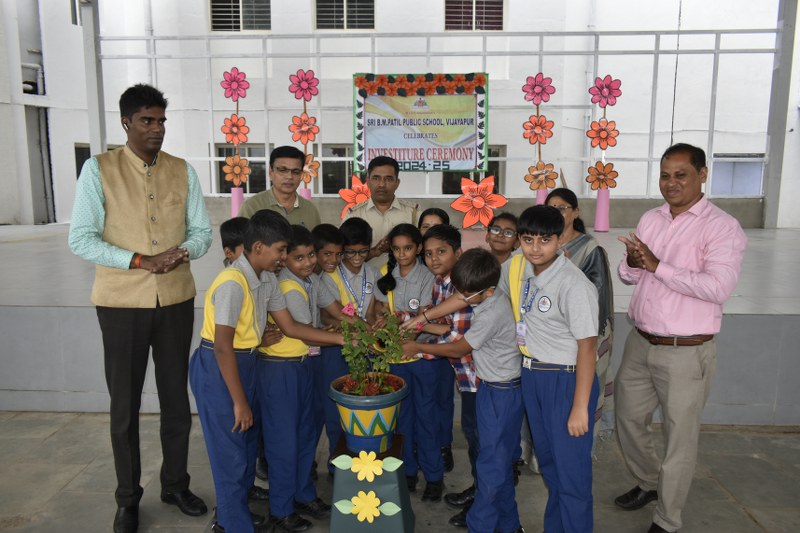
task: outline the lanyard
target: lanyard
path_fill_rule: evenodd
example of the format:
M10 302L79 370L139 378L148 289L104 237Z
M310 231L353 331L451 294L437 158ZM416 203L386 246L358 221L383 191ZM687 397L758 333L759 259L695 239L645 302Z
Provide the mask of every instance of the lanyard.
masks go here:
M339 267L340 274L346 287L353 299L353 303L356 303L356 295L351 285L347 276L346 276L344 268L342 264L340 264ZM366 291L366 270L362 284L361 298L360 303L357 303L358 314L362 319L364 315L362 315Z
M524 293L522 300L522 304L520 310L520 314L523 315L531 309L536 296L540 289L537 287L530 299L525 304L525 300L527 297L529 292L530 286L530 278L526 282Z
M302 284L305 291L308 297L308 305L311 318L313 323L314 319L314 315L313 310L312 301L314 286L312 281L301 280Z

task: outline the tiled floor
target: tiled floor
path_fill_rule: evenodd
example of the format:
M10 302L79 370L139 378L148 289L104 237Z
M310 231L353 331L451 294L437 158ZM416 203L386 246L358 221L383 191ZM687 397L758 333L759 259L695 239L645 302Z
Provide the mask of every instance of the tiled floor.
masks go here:
M100 414L0 412L0 497L0 531L29 532L109 532L115 509L113 494L115 484L108 432L108 415ZM797 533L800 523L800 433L763 431L755 429L710 427L701 434L699 462L684 515L684 533L748 532ZM645 532L649 526L654 503L640 511L626 512L613 507L613 498L634 485L623 465L614 437L599 442L594 471L595 531L611 533ZM210 531L210 516L191 518L160 502L158 474L160 459L157 415L142 415L141 434L144 495L140 509L141 532ZM541 532L546 491L541 477L525 470L516 492L523 525L529 532ZM208 462L199 424L195 418L190 445L190 471L193 490L213 506L214 497ZM416 519L416 531L423 533L459 531L447 525L448 518L456 512L442 503L421 503L419 492L411 497ZM449 490L461 490L469 484L465 443L456 430L456 469L444 479ZM317 490L324 499L330 501L331 487L321 467ZM327 531L327 521L316 522L313 531ZM266 513L265 507L252 507L255 512Z

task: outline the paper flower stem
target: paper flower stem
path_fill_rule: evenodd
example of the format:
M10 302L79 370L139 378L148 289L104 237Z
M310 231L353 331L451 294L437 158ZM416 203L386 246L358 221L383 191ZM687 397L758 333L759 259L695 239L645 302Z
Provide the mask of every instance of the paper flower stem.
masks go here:
M541 162L542 160L542 154L541 143L538 143L537 145L538 161Z

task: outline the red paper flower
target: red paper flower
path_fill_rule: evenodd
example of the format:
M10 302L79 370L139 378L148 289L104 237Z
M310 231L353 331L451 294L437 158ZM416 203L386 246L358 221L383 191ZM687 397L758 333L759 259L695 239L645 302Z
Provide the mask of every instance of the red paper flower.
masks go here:
M244 72L239 71L237 67L233 67L230 72L223 72L224 79L220 84L225 90L225 97L230 99L235 102L240 98L246 98L246 91L250 86L249 82L245 80L246 76Z
M248 142L247 133L249 133L249 128L246 124L245 118L241 117L236 114L232 114L230 118L224 118L224 124L221 128L221 130L226 136L226 142L236 145Z
M478 184L466 178L462 178L461 184L462 196L453 201L450 206L456 210L465 213L462 225L465 228L470 227L479 222L487 227L493 216L493 209L504 206L509 201L503 196L492 192L494 188L494 176L489 176L481 180Z
M616 99L622 95L620 88L621 84L621 80L613 80L611 75L607 75L603 78L597 77L595 80L595 85L589 88L589 92L592 96L591 103L598 103L601 108L608 106L612 106L616 104Z
M601 161L597 161L594 166L588 168L589 175L586 177L586 181L591 184L591 190L616 188L616 179L618 176L618 172L613 170L613 163L608 163L604 165Z
M529 140L530 144L534 144L538 143L545 144L547 139L553 136L552 128L555 122L551 121L548 121L544 115L532 115L523 125L524 130L523 137Z
M525 181L530 183L530 188L531 190L555 188L556 184L555 179L557 178L557 174L554 170L554 165L540 161L534 166L530 166L528 169L529 174L524 177Z
M304 112L299 116L292 116L292 123L289 127L289 130L293 133L292 140L295 141L299 141L304 145L311 141L315 141L315 137L320 131L319 127L315 125L316 119Z
M532 101L534 105L539 105L543 102L548 102L551 94L555 93L556 89L551 84L553 79L549 77L544 77L543 73L539 73L534 77L527 77L527 83L522 87L526 101Z
M358 176L353 175L351 189L340 189L339 192L340 197L346 202L346 204L341 213L341 219L344 219L348 209L365 201L370 198L370 190L366 185L362 183Z
M304 99L305 101L309 101L319 93L318 87L319 81L314 75L314 71L312 70L304 71L301 69L297 71L296 75L290 75L291 84L289 87L290 92L294 93L296 100Z
M365 76L356 76L354 80L354 84L357 88L361 89L365 89L366 88L366 84L368 83Z
M486 76L482 73L477 73L479 74L475 74L473 81L474 81L476 85L482 87L486 85L487 79L486 81Z
M607 149L610 146L616 146L617 142L616 138L619 134L619 131L615 128L616 124L615 121L609 121L605 119L601 119L600 121L593 121L591 124L591 129L586 132L587 137L591 138L591 146L595 147L599 146L603 150Z
M313 154L307 154L305 160L305 164L303 168L302 180L307 184L311 182L312 179L318 177L318 171L320 167L320 163L314 160Z
M235 155L226 157L226 165L223 166L223 171L225 174L225 181L232 181L234 186L238 186L247 181L247 177L251 171L247 159L243 159L238 155Z

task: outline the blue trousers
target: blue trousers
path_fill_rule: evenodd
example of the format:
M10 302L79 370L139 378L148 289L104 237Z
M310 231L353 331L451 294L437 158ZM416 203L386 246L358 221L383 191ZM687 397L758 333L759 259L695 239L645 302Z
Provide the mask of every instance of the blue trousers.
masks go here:
M476 467L480 447L479 432L476 413L476 392L464 391L460 391L461 401L461 421L462 431L468 444L468 456L470 461L471 473L474 481L477 482L478 474Z
M452 447L453 435L454 409L455 374L452 366L446 357L433 360L438 366L438 371L439 375L437 387L437 403L439 411L439 419L440 423L438 432L440 448L448 447Z
M316 447L312 408L313 394L313 374L310 359L300 362L276 362L259 360L257 365L258 377L258 396L262 414L264 445L269 468L270 514L276 517L284 517L294 512L294 502L309 503L317 497L315 487L311 478L311 470Z
M329 401L327 392L330 383L325 383L324 374L324 368L322 356L309 357L308 361L312 368L313 386L313 391L312 410L314 418L314 433L315 437L314 442L318 444L325 422L325 403Z
M218 523L228 531L254 532L248 505L248 491L254 482L257 445L257 433L253 428L242 433L230 431L234 427L233 403L216 361L212 343L204 340L194 353L189 364L189 380L196 402L210 463L215 488ZM248 401L255 415L257 358L254 354L238 352L236 356L241 382Z
M337 406L333 400L328 397L327 392L327 388L334 379L349 374L349 370L345 361L342 355L342 346L325 346L321 348L323 382L325 386L324 413L324 424L329 443L328 472L333 474L335 467L329 462L333 457L335 447L343 431L341 424Z
M544 518L544 528L547 533L587 533L593 530L592 467L591 451L593 439L594 413L599 392L597 378L593 381L588 408L589 429L582 437L571 437L568 432L567 423L573 403L577 374L563 370L530 370L522 368L522 388L525 407L529 421L536 456L549 493Z
M521 526L515 498L515 489L512 470L512 465L519 442L519 429L522 419L523 407L522 394L519 386L512 388L500 388L481 382L476 398L477 423L480 447L477 463L477 489L474 501L467 516L469 531L479 533L492 533L496 531L508 533L518 530Z
M409 394L402 403L400 410L397 431L404 437L402 455L406 476L417 476L420 467L427 482L442 480L444 473L438 433L439 423L435 416L437 412L436 395L439 374L438 369L439 362L421 359L415 362L391 365L391 372L403 378L409 387Z

